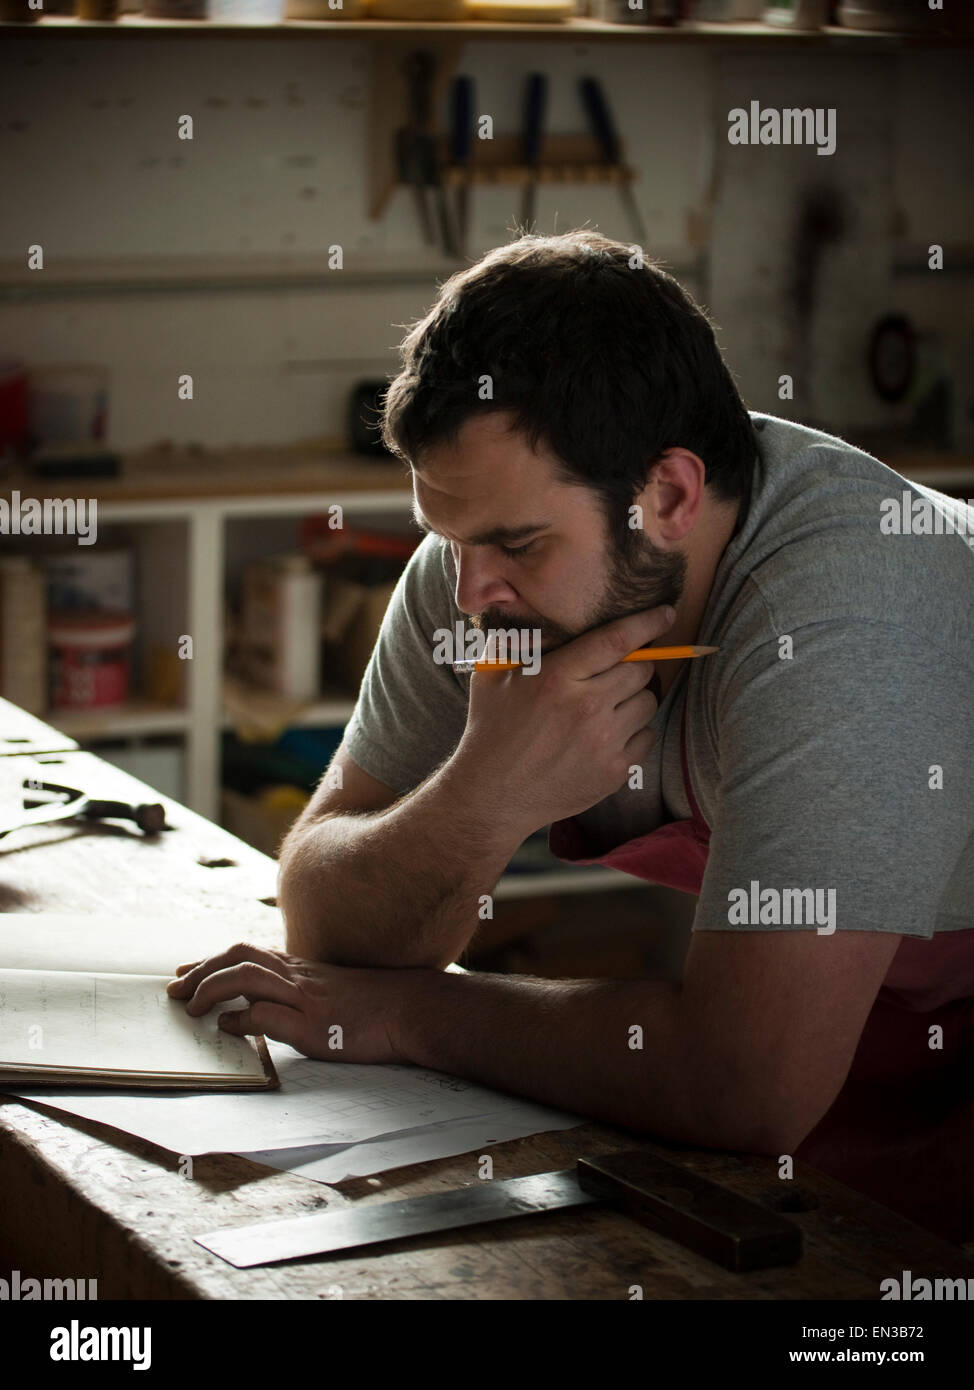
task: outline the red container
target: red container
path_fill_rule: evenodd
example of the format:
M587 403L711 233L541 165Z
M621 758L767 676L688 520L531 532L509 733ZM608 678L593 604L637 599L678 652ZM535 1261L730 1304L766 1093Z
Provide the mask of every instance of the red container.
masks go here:
M21 456L26 455L28 440L28 376L24 364L14 361L0 361L0 458L8 451Z
M76 710L100 709L123 704L129 698L131 645L136 627L131 614L108 610L54 611L49 617L48 636L51 652L52 708Z

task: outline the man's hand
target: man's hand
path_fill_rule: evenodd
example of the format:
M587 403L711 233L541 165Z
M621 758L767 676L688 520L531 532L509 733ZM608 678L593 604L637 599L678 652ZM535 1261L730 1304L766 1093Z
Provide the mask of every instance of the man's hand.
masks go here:
M382 969L356 969L325 965L278 951L239 943L222 953L197 963L177 966L177 978L166 987L171 998L185 999L188 1014L202 1016L214 1005L244 995L250 1002L249 1008L220 1015L219 1026L237 1036L261 1034L287 1044L311 1058L339 1062L368 1063L404 1063L408 1060L396 1043L405 972Z
M654 673L654 662L624 663L622 657L661 636L672 624L661 607L605 623L542 657L539 672L526 676L522 670L477 672L472 676L466 729L450 764L456 773L469 779L471 796L508 824L521 826L526 836L544 824L582 812L620 789L632 765L643 762L657 738L647 727L659 705L646 687Z

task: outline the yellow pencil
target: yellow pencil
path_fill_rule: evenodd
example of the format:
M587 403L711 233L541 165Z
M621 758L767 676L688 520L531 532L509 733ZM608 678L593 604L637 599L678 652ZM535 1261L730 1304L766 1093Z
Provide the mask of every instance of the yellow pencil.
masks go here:
M720 649L712 646L678 645L643 648L635 650L621 659L625 662L635 662L693 658L708 655ZM467 672L513 670L532 663L517 661L493 661L485 659L461 661L453 663L454 669Z

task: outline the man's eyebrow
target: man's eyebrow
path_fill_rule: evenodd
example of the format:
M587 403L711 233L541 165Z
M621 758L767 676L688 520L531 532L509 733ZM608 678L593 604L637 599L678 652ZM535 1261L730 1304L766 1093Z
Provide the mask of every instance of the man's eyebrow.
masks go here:
M475 534L462 543L472 545L511 544L550 528L551 522L539 522L512 527L508 526L498 526ZM413 509L413 520L420 529L428 534L441 534L434 529L418 511Z

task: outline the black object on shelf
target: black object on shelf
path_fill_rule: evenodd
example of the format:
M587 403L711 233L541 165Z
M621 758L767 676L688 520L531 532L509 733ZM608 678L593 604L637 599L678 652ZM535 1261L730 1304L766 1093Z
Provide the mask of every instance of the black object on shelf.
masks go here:
M121 472L121 456L113 451L98 447L87 449L80 446L51 448L29 455L27 461L29 469L35 477L57 479L105 477L118 477Z

